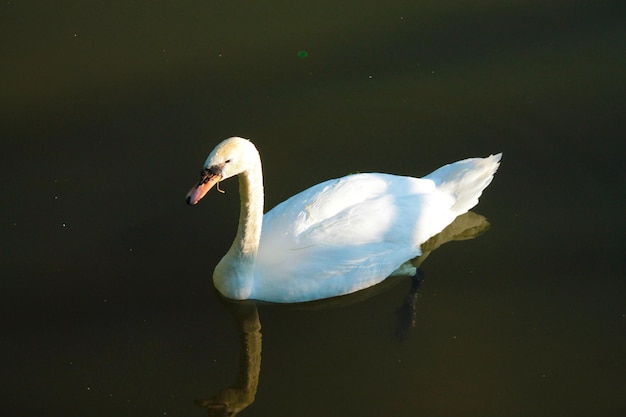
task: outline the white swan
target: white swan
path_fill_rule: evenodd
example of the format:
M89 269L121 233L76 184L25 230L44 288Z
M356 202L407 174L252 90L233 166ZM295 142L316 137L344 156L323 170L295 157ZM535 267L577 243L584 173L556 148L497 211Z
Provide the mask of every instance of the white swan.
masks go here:
M247 139L234 137L221 142L208 156L199 182L187 194L187 204L194 205L217 183L238 174L241 204L238 230L232 246L215 268L213 279L216 287L224 297L238 300L253 299L275 302L302 302L348 294L379 283L391 275L415 272L408 261L420 254L420 245L442 230L456 218L476 205L482 192L490 183L499 165L501 154L463 160L440 168L423 178L417 178L378 173L354 174L320 183L291 197L263 215L263 186L261 160L256 147Z

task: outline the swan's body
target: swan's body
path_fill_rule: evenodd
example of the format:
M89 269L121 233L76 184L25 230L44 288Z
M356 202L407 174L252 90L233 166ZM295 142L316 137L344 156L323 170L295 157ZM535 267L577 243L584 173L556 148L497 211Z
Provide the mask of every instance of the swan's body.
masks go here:
M356 174L323 182L293 196L263 215L263 189L260 157L254 145L246 139L230 138L219 144L208 157L199 184L188 193L187 202L194 205L217 182L235 175L240 177L241 210L237 235L231 248L215 268L213 279L217 288L224 296L234 299L255 299L276 302L302 302L348 294L376 284L393 274L406 272L406 263L420 254L420 245L443 229L457 217L472 208L498 168L501 154L483 158L468 159L444 166L423 178L417 178L378 173Z

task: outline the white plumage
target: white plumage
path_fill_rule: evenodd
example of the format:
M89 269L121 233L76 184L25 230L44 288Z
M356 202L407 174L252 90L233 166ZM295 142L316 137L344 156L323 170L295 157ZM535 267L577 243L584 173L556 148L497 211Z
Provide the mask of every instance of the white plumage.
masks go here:
M216 267L214 277L215 286L226 297L236 299L255 299L276 302L302 302L348 294L375 285L402 268L406 263L420 254L420 245L442 230L456 218L476 205L482 192L490 183L499 165L501 153L484 158L472 158L444 166L423 178L417 178L378 173L354 174L320 183L291 197L263 215L263 188L260 157L254 145L246 139L230 138L219 144L207 159L201 180L188 194L187 202L194 205L215 183L238 174L240 181L241 211L237 235L231 248Z

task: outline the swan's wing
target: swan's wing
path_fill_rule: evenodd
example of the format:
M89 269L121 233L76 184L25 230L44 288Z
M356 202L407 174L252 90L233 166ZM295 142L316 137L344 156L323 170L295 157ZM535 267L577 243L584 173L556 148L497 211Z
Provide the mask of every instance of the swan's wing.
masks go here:
M375 284L383 280L407 260L419 255L419 245L454 219L443 218L437 213L450 213L448 209L454 202L450 196L436 192L433 181L385 174L356 174L336 180L331 180L317 185L296 195L282 203L265 215L255 273L255 297L275 301L303 301L349 293Z
M332 218L339 213L356 206L366 203L382 196L388 196L399 197L409 195L422 195L435 191L434 181L415 178L377 173L367 173L350 175L342 178L329 180L311 187L293 196L281 203L265 214L263 221L263 233L278 233L282 235L286 234L296 236L320 223Z

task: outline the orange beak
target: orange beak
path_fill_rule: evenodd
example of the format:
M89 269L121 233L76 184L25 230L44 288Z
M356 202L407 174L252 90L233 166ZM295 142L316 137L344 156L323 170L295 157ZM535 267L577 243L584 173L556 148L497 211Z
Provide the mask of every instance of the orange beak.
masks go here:
M206 178L202 178L200 182L196 185L187 193L186 200L187 204L191 205L195 205L199 200L203 198L208 191L216 184L220 181L222 175L211 175Z

